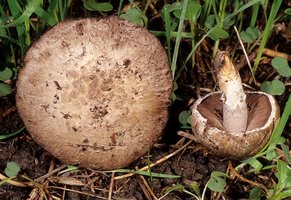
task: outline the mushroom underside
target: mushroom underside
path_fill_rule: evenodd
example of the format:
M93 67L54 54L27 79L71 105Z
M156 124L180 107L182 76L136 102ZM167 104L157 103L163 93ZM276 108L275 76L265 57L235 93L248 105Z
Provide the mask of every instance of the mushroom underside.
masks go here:
M158 139L161 135L166 124L168 115L169 98L172 90L172 80L165 51L159 41L145 29L115 17L110 17L102 19L91 18L79 20L71 20L60 23L44 34L38 41L34 43L25 56L23 68L20 72L17 83L17 108L27 128L34 140L53 155L66 163L78 164L82 166L100 169L110 169L123 167L145 154Z
M209 148L211 152L218 155L234 159L240 159L245 158L254 154L260 150L265 145L269 139L276 122L279 117L279 110L276 102L272 96L259 92L246 92L246 99L248 107L248 118L247 129L245 132L237 133L230 132L225 128L223 126L222 120L223 104L221 100L221 92L216 92L206 96L195 103L192 109L192 128L194 136L198 142Z
M247 97L246 100L248 108L248 113L247 132L264 126L268 120L270 115L272 111L270 102L268 97L259 93L258 94L254 93L247 93ZM222 124L223 119L222 118L223 104L220 99L221 95L220 93L215 93L202 101L198 106L198 110L203 117L207 118L209 127L217 127L218 129L227 131Z

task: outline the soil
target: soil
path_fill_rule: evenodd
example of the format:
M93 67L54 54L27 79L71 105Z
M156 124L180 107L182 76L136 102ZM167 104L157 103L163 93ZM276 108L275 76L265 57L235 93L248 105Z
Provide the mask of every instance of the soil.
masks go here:
M180 176L180 178L173 179L165 178L159 178L137 175L112 181L112 177L120 176L128 173L119 173L105 172L84 168L69 170L66 165L53 157L34 142L26 130L14 137L0 142L0 174L5 175L4 171L8 161L14 161L22 168L15 181L30 184L21 186L7 183L0 186L0 200L42 199L45 195L48 199L66 199L70 200L87 199L109 199L108 195L112 194L112 199L123 200L138 200L159 198L163 196L169 187L180 184L190 191L189 185L197 183L201 192L208 181L212 171L230 172L232 166L236 166L240 163L209 154L207 150L195 142L191 143L174 156L151 168L152 172ZM169 107L170 119L163 137L148 154L131 164L127 169L137 169L149 165L149 159L152 163L174 152L189 141L176 134L182 129L177 119L180 112L189 108L198 95L204 96L206 89L214 89L216 84L214 75L206 72L210 70L207 66L211 66L211 52L206 51L212 44L208 39L196 55L199 65L192 70L190 65L188 70L183 70L179 80L180 88L175 92L179 98ZM15 107L15 93L0 98L0 135L16 131L24 126ZM226 191L222 194L206 190L206 199L248 199L250 190L255 186L240 179L232 174L227 181ZM276 48L280 51L291 54L291 45L284 45L289 41L279 33L274 33L271 37L268 48ZM258 182L267 186L271 184L275 174L268 172L260 174L260 178L249 174L245 168L239 172L241 176L247 179ZM258 81L271 80L276 76L270 68L270 57L265 62L261 64L257 72ZM196 199L181 190L175 190L161 199L166 200L187 200ZM190 41L182 40L180 56L184 58L189 49ZM282 109L291 90L288 86L284 95L276 97ZM247 83L250 78L247 66L241 72L243 81ZM151 20L148 28L161 27L160 20ZM287 139L287 145L291 139L287 134L291 129L290 121L283 134ZM246 66L242 54L237 58L239 66ZM225 42L221 44L224 49L230 48L233 44ZM77 14L73 12L71 17L77 17L85 13Z
M33 190L40 184L44 190L48 190L50 195L62 195L64 189L69 189L73 191L67 191L64 195L65 199L107 199L111 173L105 173L96 171L89 169L80 168L77 172L67 172L57 177L57 173L52 175L48 179L43 179L37 183L32 187L18 187L10 184L6 184L0 187L0 199L27 199ZM223 171L227 170L227 161L211 155L205 155L203 151L192 152L197 145L193 143L181 153L153 168L153 172L182 176L178 179L162 179L154 178L151 180L147 178L153 192L158 196L162 196L166 187L179 183L186 184L196 181L202 185L206 184L212 170ZM21 167L21 171L18 177L18 181L27 182L24 177L28 177L34 181L47 174L51 164L57 169L65 164L55 159L35 143L25 130L23 133L9 140L0 143L0 173L4 174L4 170L8 161L14 161ZM115 182L114 188L119 188L118 192L114 191L113 199L147 199L142 189L143 185L140 176L134 176L128 179L122 179ZM181 145L173 145L169 143L166 138L171 136L170 130L161 141L159 147L152 148L151 153L150 160L155 161L171 153ZM16 111L12 111L9 115L3 118L1 122L1 130L17 130L22 123ZM145 156L128 167L131 168L146 166L148 161L147 156ZM10 108L12 104L9 100L13 99L14 94L6 98L6 106L2 103L2 112ZM178 199L185 195L181 194L169 195L163 199ZM81 186L75 186L72 184L73 180L77 181ZM63 184L64 179L69 177L72 178ZM12 124L16 128L10 128Z
M12 161L16 162L22 168L16 180L20 182L27 182L30 180L35 180L32 186L24 187L19 187L12 184L5 184L0 187L0 199L16 199L41 199L40 197L44 192L48 198L75 200L80 199L107 199L108 197L112 174L89 169L81 168L77 170L59 173L66 168L66 165L57 160L35 143L25 130L23 133L0 143L0 173L4 175L4 170L7 162ZM207 150L193 142L188 146L175 156L152 168L153 172L158 173L182 176L178 179L156 178L136 175L131 177L114 181L112 199L135 200L152 199L147 189L145 189L144 178L154 194L158 197L162 197L167 189L173 185L180 184L186 187L194 182L198 183L201 192L209 179L212 171L228 172L230 163L235 167L239 162L231 161L208 154ZM177 136L176 131L177 128L170 118L169 126L167 128L164 136L160 141L149 153L149 158L152 162L160 159L168 155L187 142ZM223 195L225 199L247 199L252 186L234 178L228 180L228 187L226 191ZM0 126L1 130L14 131L18 129L23 125L21 120L18 115L16 110L12 110L9 114L2 118ZM1 99L1 114L10 109L14 104L14 94ZM177 191L171 193L163 198L164 200L187 199L195 199L181 191ZM148 157L146 155L127 167L130 169L137 169L148 165ZM179 113L180 107L175 102L171 109L172 113ZM206 195L206 199L214 198L216 194L207 190ZM241 171L242 176L250 179L250 181L256 177L248 177L247 171ZM271 184L269 179L263 184ZM53 169L57 171L54 173L48 173ZM123 175L116 172L115 176ZM266 173L261 176L268 176ZM36 197L32 195L36 192Z

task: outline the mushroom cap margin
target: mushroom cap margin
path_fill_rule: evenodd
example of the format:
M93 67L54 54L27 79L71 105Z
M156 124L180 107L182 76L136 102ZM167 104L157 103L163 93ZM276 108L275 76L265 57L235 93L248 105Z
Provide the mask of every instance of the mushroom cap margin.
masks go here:
M35 141L54 156L67 163L99 169L112 169L126 166L146 153L161 135L168 119L168 107L170 103L169 99L172 91L172 79L165 51L157 38L150 34L147 30L115 17L108 17L101 19L91 18L61 22L47 32L36 42L30 47L24 58L24 66L19 73L17 84L16 104L18 111L24 122L27 129Z
M246 92L247 98L247 102L250 95L255 94L263 95L269 100L271 107L270 115L262 127L254 127L255 123L252 124L251 130L248 130L244 133L235 133L227 131L221 124L221 119L217 119L209 125L209 121L206 116L203 116L199 110L198 107L203 101L211 96L216 95L219 100L215 103L216 109L221 106L222 108L222 102L220 106L219 104L221 93L219 90L218 92L214 92L207 95L202 98L199 98L193 105L191 109L192 113L191 117L192 131L196 142L201 144L207 148L210 152L216 155L227 158L237 160L243 159L251 156L255 154L262 149L269 140L273 130L276 125L278 121L280 116L280 112L278 104L273 96L262 92ZM250 122L248 122L248 126L250 126ZM214 123L218 126L213 126Z

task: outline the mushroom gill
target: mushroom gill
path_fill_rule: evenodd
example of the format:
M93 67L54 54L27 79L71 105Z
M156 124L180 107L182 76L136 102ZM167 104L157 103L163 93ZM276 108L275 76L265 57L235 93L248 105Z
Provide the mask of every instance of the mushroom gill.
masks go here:
M197 100L192 107L192 112L191 123L195 141L202 144L210 150L210 152L220 156L232 159L243 159L255 154L267 143L278 120L280 114L279 107L273 96L271 95L260 92L246 92L246 99L249 110L248 115L248 119L247 130L244 132L232 132L227 130L222 123L222 110L221 92L213 92Z
M233 159L241 159L251 156L261 150L268 141L279 118L279 106L273 96L262 92L244 92L241 80L238 72L226 52L222 51L218 53L213 62L215 69L217 69L217 77L219 85L221 91L211 93L197 100L192 107L192 115L191 120L192 130L196 142L201 143L213 153L217 155Z

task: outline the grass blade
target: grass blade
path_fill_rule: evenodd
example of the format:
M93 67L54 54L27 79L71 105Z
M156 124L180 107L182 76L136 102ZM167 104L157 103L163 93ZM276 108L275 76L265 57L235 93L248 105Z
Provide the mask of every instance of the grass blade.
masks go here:
M280 6L282 2L282 0L275 0L277 1L273 1L273 2L269 17L267 21L266 27L265 27L262 38L258 51L254 64L253 68L253 72L255 73L259 64L259 62L261 58L263 51L264 48L267 42L268 38L272 31L272 26L274 22L276 16L279 10Z
M162 13L164 18L165 24L165 28L166 32L165 33L167 45L168 56L170 65L171 65L171 20L169 7L171 6L167 4L167 5L164 6L163 9Z
M30 18L30 17L34 12L36 8L40 6L41 2L41 0L33 0L35 1L30 1L25 10L19 17L13 15L13 16L15 19L14 21L4 26L3 27L3 28L7 28L8 27L20 25L24 23L24 22ZM10 8L11 10L11 6L15 6L16 5L11 5ZM10 1L15 2L14 0L10 0ZM18 15L20 12L17 13L17 14ZM2 28L1 26L0 28Z
M14 132L6 134L0 135L0 141L3 140L7 139L16 135L22 132L25 128L26 127L22 127L22 128Z
M217 25L216 25L203 35L203 36L195 45L192 49L190 53L188 55L177 75L175 78L175 82L176 81L183 68L185 68L185 67L187 63L191 58L193 54L200 45L205 39L207 37L219 26ZM226 21L231 19L238 14L243 11L247 9L255 4L259 3L262 0L252 0L242 6L234 12L226 17L225 18L222 23L224 23Z
M10 42L15 44L20 45L18 41L11 37L6 35L0 34L0 38L3 38L1 39L6 40Z
M173 56L172 62L171 65L172 76L174 79L175 75L178 55L179 49L181 38L181 33L183 28L185 16L188 3L188 0L186 0L183 2L183 6L182 11L178 28L178 32L176 40L175 45Z
M165 174L157 173L146 171L139 170L135 171L128 169L116 169L118 170L102 171L103 172L108 172L113 173L111 172L120 173L133 173L135 174L147 176L157 178L167 178L169 179L180 178L180 176L176 175Z
M20 25L16 25L16 29L18 37L19 45L20 45L21 55L23 55L25 50L25 40L23 36L25 35L25 31L24 26L23 24L18 24ZM21 15L20 6L17 1L18 0L8 0L8 3L9 9L13 18L15 19L19 16ZM5 28L4 26L0 26L0 28Z
M46 11L42 8L41 7L37 7L34 12L40 17L44 20L51 26L55 25L58 22L54 19L53 15Z

